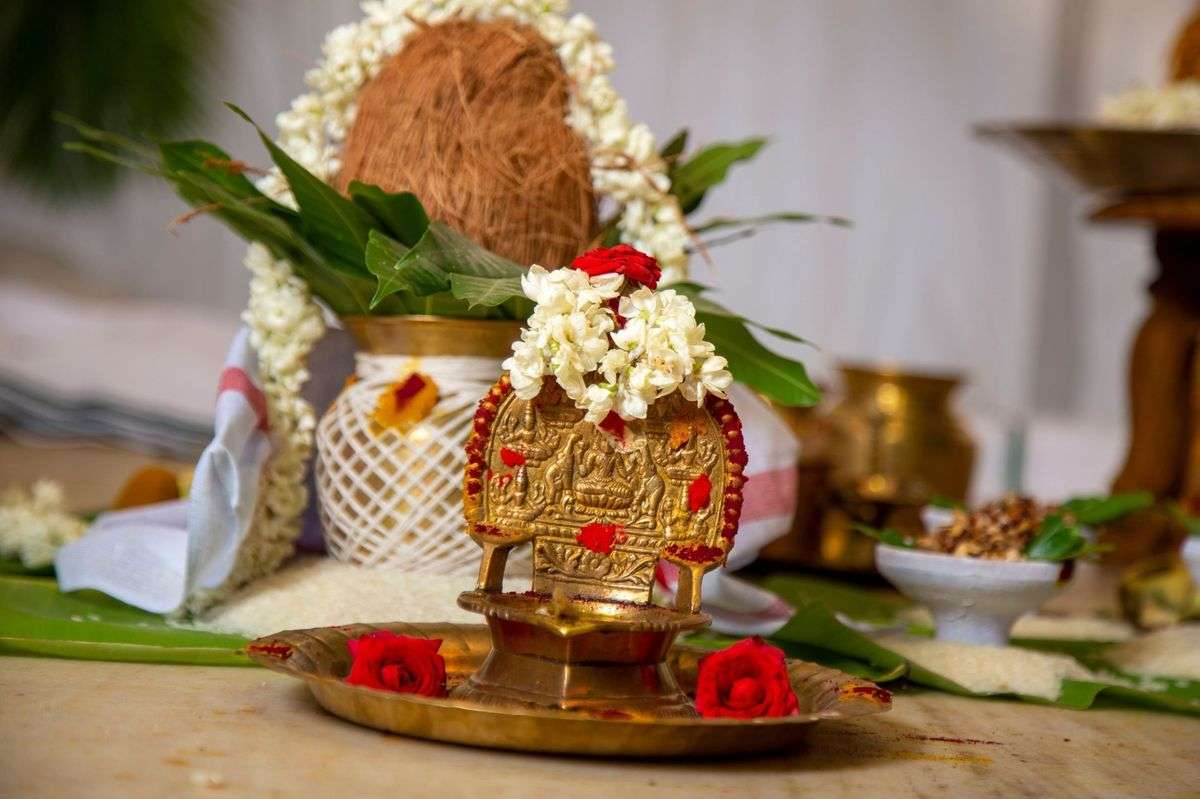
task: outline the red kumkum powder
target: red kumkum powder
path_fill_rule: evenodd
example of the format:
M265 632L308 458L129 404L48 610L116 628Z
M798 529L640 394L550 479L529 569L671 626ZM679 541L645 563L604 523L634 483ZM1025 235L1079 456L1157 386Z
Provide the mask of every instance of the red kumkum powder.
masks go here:
M692 481L688 488L688 500L689 508L692 513L696 513L708 505L710 501L711 491L712 486L711 481L707 474L701 474Z
M625 539L623 528L618 524L590 523L581 528L575 540L580 545L591 551L606 555L611 554L615 544Z
M526 464L526 457L520 452L507 447L500 448L500 457L505 466L512 468Z

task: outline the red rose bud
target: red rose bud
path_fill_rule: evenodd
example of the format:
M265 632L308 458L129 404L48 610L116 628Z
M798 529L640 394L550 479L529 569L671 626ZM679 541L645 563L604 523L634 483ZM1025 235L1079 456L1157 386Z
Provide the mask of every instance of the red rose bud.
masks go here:
M347 642L353 661L349 675L344 679L347 684L430 697L446 697L446 673L444 660L437 652L443 642L439 639L429 639L400 636L387 631L376 631Z
M615 544L624 539L623 527L615 524L589 523L581 528L575 540L580 545L591 551L606 555L611 553Z
M525 465L526 459L524 455L520 452L506 447L502 447L499 454L504 465L510 468Z
M574 259L571 266L593 276L614 273L621 274L629 280L652 289L656 287L662 271L656 259L639 251L627 244L621 244L614 247L594 249Z
M740 642L705 657L699 663L694 705L701 716L708 718L720 717L735 718L781 717L799 714L798 703L789 679L784 654L781 650L764 642L761 638L755 637Z
M705 474L701 474L692 481L688 488L688 500L689 508L692 513L698 512L709 504L712 486L710 478Z

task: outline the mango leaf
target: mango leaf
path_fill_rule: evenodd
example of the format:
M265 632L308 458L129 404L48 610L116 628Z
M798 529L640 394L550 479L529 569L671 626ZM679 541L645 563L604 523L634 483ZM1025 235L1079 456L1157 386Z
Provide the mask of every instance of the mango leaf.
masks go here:
M213 213L248 240L262 242L278 257L288 259L313 293L327 303L334 312L343 315L368 312L367 300L373 289L369 280L357 271L328 259L288 222L230 194L200 173L180 171L166 175L180 187L180 195L192 202L199 202L201 198L218 206Z
M1072 498L1059 506L1060 511L1073 517L1080 523L1090 525L1097 525L1111 522L1133 511L1153 506L1155 500L1152 493L1144 491L1113 494L1109 496L1084 496Z
M376 186L352 180L348 187L352 201L365 210L381 225L384 231L407 247L415 247L429 226L429 220L425 210L416 196L410 192L390 193Z
M701 204L708 190L724 181L730 167L736 163L753 159L766 143L766 138L755 137L734 143L720 143L706 147L685 161L678 162L670 171L671 193L677 197L684 215L690 213Z
M438 221L430 222L427 236L430 245L427 255L438 263L446 273L492 278L519 277L526 271L524 267L484 248L465 235Z
M450 286L449 275L424 253L429 246L424 237L415 247L408 248L377 230L372 230L369 235L365 258L367 269L379 279L370 307L373 309L387 297L398 292L404 292L416 297L422 297L449 290Z
M273 161L286 179L299 207L306 233L315 245L332 259L357 270L364 270L363 261L369 233L374 220L370 214L339 193L331 186L315 176L293 159L270 139L244 111L230 103L225 103L230 109L254 126Z
M62 594L54 579L4 576L0 580L0 653L38 655L104 660L221 665L253 665L241 650L247 642L242 637L169 626L160 616L131 607L97 592L85 591Z
M810 342L786 330L767 326L741 316L725 308L719 304L703 296L704 292L710 291L710 287L694 282L677 282L666 287L689 297L698 314L703 313L716 316L720 316L758 329L785 340L812 346Z
M519 277L490 278L461 274L452 274L450 278L451 292L453 296L468 303L470 307L480 306L494 307L513 300L524 299L528 301L524 294Z
M696 319L706 325L706 339L715 345L717 352L728 359L730 371L737 380L784 406L809 406L817 404L821 398L821 391L810 379L803 364L772 352L755 339L742 321L727 316L698 311Z
M797 212L777 212L768 214L749 217L715 217L692 227L692 233L699 234L729 228L755 228L778 223L825 223L837 226L848 227L852 225L849 219L837 216L819 215Z
M408 249L373 230L371 237L378 240L367 255L367 268L380 279L373 301L373 306L386 297L399 292L407 292L418 297L451 289L450 277L454 275L493 279L519 277L525 272L524 268L485 249L467 237L438 221L430 222L418 245Z
M171 172L188 171L202 174L232 195L241 199L260 198L271 207L294 213L263 195L240 170L234 160L223 150L210 142L199 140L160 142L159 151L164 167Z

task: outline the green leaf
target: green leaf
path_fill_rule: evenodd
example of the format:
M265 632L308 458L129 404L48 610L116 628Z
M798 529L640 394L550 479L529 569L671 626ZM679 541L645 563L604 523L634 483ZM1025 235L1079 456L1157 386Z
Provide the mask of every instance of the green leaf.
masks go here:
M1155 502L1154 495L1149 492L1141 491L1114 494L1110 496L1083 496L1073 498L1059 505L1059 511L1072 517L1081 524L1096 525L1111 522L1133 511L1152 506Z
M910 682L957 695L982 697L993 695L970 691L952 680L910 661L867 636L840 623L829 609L817 600L802 599L793 603L797 610L790 622L768 639L791 654L852 673L902 675ZM1200 691L1196 682L1160 691L1139 690L1121 685L1065 679L1059 697L1053 701L1018 695L1023 701L1079 709L1093 707L1104 696L1116 703L1190 714L1200 714ZM853 662L861 663L861 671L853 672ZM885 677L867 677L884 682Z
M1059 514L1050 514L1044 518L1037 535L1027 543L1024 553L1028 559L1056 562L1073 559L1087 553L1091 548L1090 542L1084 537L1075 524L1069 523Z
M418 244L409 249L373 230L370 237L375 243L368 249L367 268L380 279L372 304L398 292L406 292L418 297L451 290L451 276L456 275L489 279L519 278L525 271L522 267L489 251L441 222L430 223Z
M520 277L489 278L460 274L454 274L449 277L453 296L468 303L469 307L483 306L494 307L513 300L527 299L523 293Z
M672 284L666 288L676 291L689 297L698 314L704 314L723 317L729 320L753 327L788 341L813 346L810 342L788 331L778 328L767 326L741 316L727 309L718 303L701 295L711 288L695 282L681 282Z
M892 528L877 528L861 523L852 524L853 529L881 543L895 547L908 548L915 548L915 544L911 540Z
M241 199L258 198L268 199L254 186L251 181L233 167L234 161L225 151L213 144L205 141L184 141L164 142L159 145L159 152L166 169L173 172L188 171L202 174L229 193Z
M428 247L424 238L414 247L408 248L377 230L372 230L369 235L365 258L367 269L379 279L370 307L374 309L387 297L398 292L404 292L416 297L423 297L450 289L450 276L438 265L424 254Z
M704 148L687 160L676 164L670 171L671 193L677 197L684 215L690 213L700 205L708 190L724 181L731 166L736 163L753 159L766 143L766 138L755 137L734 143L720 143Z
M342 315L368 312L367 300L373 289L370 281L358 272L328 259L308 242L303 233L295 229L299 221L292 224L232 195L200 173L180 171L168 173L167 177L179 186L181 196L193 203L211 202L220 206L213 213L248 240L261 242L278 257L288 259L313 293L327 303L334 312Z
M915 605L912 601L894 593L881 589L867 589L830 579L805 575L779 573L767 576L759 582L762 587L794 605L804 601L816 601L822 603L833 613L840 614L857 622L886 626L896 624L899 613Z
M927 505L938 508L949 510L966 510L966 505L961 501L938 494L935 494L928 500Z
M253 665L241 651L247 641L241 637L170 626L159 616L131 607L97 592L85 591L62 594L53 579L4 576L0 578L0 652L7 654L44 655L85 659L217 665Z
M265 134L247 114L235 105L226 103L229 108L255 127L263 144L287 181L296 200L307 234L315 245L334 260L354 269L363 270L364 254L373 220L371 215L311 173L289 156Z
M417 197L410 192L389 193L377 186L351 181L348 188L352 201L365 210L383 227L384 231L404 245L412 248L419 242L429 225L429 220L425 210Z
M438 221L430 222L427 236L429 247L427 255L438 263L446 273L496 278L519 277L526 271L525 267L493 253L475 242L465 235Z
M778 212L768 214L742 218L734 217L715 217L692 227L693 233L698 234L729 228L756 228L778 223L825 223L842 227L848 227L852 225L849 219L837 216L819 215L797 212Z
M749 331L744 322L732 317L698 310L696 319L705 324L707 340L715 345L717 352L728 359L730 371L737 380L784 406L808 406L817 404L821 398L821 391L810 379L803 364L772 352L764 347Z
M688 128L683 128L676 133L667 143L663 145L660 151L660 156L670 163L677 159L685 149L689 135Z

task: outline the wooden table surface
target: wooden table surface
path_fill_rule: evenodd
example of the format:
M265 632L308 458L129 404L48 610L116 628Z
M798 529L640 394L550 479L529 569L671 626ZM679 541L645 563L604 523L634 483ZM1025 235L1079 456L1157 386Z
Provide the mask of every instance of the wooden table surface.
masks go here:
M939 797L1107 796L1200 797L1200 720L1129 710L1074 711L1005 701L983 701L909 690L896 695L892 713L848 722L818 724L804 748L791 754L742 761L630 762L563 758L491 751L413 740L355 726L323 713L299 683L262 669L106 663L0 656L0 797L156 797L201 795L275 797L473 797L527 799L550 797L625 799L644 795L693 797L830 796Z

